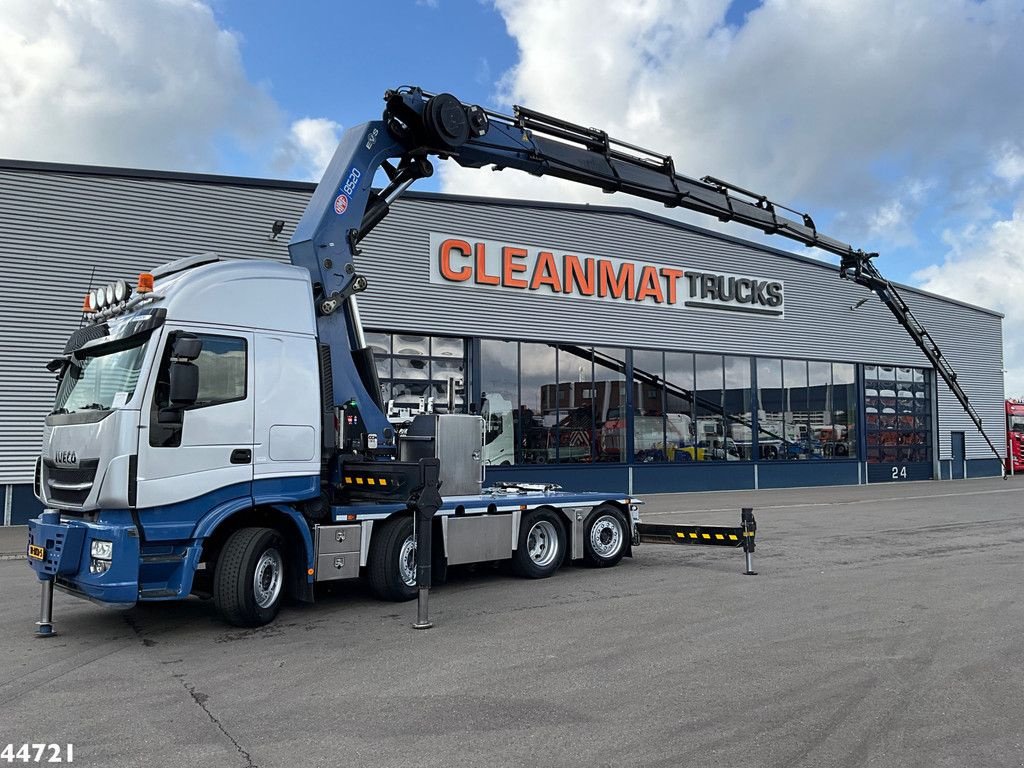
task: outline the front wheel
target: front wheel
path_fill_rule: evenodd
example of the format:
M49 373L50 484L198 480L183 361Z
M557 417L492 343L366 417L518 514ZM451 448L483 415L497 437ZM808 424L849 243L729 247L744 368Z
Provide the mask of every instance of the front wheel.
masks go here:
M601 505L592 512L585 526L584 539L584 562L590 567L610 567L616 565L625 554L628 537L628 528L623 515L618 509L610 505Z
M518 545L512 557L512 567L515 574L528 578L537 579L549 577L556 571L563 561L566 546L564 529L555 511L539 509L525 514L521 521Z
M378 598L391 601L405 601L413 599L417 595L416 542L413 532L413 522L411 517L398 517L385 522L378 531L375 524L369 555L368 576L371 589Z
M285 577L285 566L282 537L276 530L268 528L243 528L231 534L221 551L215 571L213 594L216 606L226 621L237 626L251 627L265 625L275 618L281 606Z

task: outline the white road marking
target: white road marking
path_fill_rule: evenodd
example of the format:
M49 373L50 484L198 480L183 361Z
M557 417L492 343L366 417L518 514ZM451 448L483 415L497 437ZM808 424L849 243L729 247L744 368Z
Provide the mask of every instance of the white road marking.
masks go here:
M970 496L994 494L1017 493L1024 492L1024 488L1005 489L938 494L932 494L913 496L887 497L839 501L767 505L755 507L755 511L774 509L790 509L829 506L838 506L898 501L931 499ZM661 512L644 511L643 517L657 516L661 515L698 514L721 512L734 512L736 507L693 510L681 510Z

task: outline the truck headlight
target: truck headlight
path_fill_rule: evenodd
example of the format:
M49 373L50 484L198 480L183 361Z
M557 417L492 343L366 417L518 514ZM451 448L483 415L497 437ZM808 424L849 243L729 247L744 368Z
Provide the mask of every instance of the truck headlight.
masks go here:
M99 540L92 540L91 545L91 556L96 559L108 561L112 559L112 551L113 545L111 541Z
M92 540L90 550L91 555L90 566L90 574L104 574L111 566L113 542L104 540Z

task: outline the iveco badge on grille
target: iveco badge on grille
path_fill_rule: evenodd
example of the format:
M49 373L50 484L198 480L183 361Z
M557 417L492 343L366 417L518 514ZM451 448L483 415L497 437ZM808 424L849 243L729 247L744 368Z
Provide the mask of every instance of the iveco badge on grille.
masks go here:
M57 451L54 458L56 464L64 466L77 467L78 465L78 460L75 451L71 450Z

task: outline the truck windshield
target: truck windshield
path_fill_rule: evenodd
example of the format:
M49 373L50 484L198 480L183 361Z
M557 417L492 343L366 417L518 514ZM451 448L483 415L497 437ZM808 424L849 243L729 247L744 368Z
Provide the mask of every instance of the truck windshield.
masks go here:
M52 362L61 365L56 402L51 415L72 413L77 411L108 410L119 407L131 399L140 375L148 343L154 331L164 323L166 309L158 308L141 311L123 319L110 326L102 326L103 334L86 342L69 355ZM77 343L74 334L68 346Z
M108 337L80 349L68 359L68 365L60 379L52 414L71 414L81 411L108 411L120 407L132 397L141 372L147 344L154 331L154 327L143 327L140 331L138 324L126 324Z
M1010 418L1010 430L1019 433L1024 433L1024 416L1012 415Z
M118 349L74 360L61 380L57 394L54 413L70 413L86 410L109 410L125 403L132 397L142 368L148 339L148 335L138 339L136 346Z

